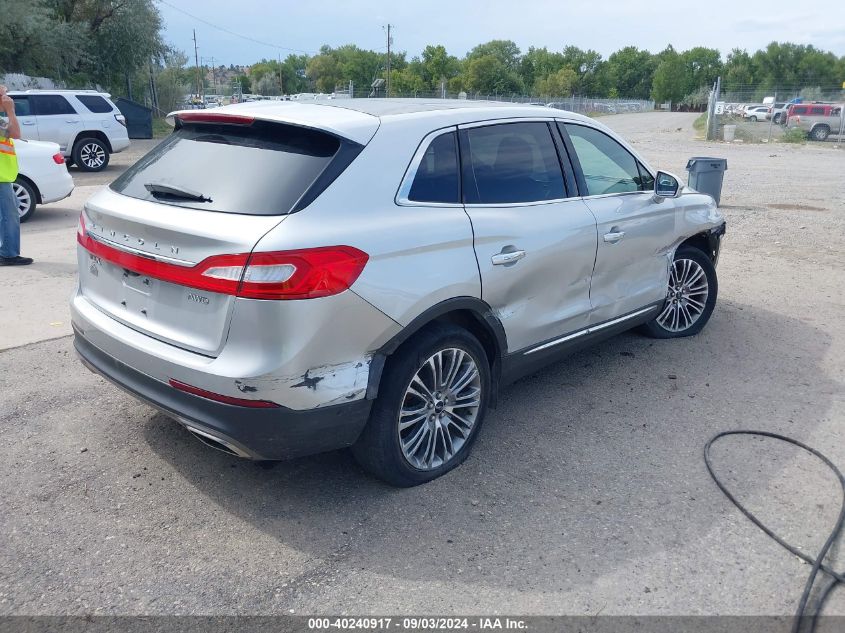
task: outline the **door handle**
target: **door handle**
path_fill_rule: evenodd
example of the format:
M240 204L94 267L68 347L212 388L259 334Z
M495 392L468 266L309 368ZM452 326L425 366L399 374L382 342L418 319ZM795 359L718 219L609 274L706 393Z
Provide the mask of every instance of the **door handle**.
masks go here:
M64 122L71 123L78 123L79 121L80 120L72 119L66 119L66 121Z
M614 230L612 228L611 232L604 234L603 238L604 242L613 244L618 242L624 237L625 233L624 231Z
M20 122L24 125L34 125L35 123L35 121L22 121Z
M497 253L490 258L493 265L505 265L517 262L526 256L526 252L523 250L516 250L516 251Z

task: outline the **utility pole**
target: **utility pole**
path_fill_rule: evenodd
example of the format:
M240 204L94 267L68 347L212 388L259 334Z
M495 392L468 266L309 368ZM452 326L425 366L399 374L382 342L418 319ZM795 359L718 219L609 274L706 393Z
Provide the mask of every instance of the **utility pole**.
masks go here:
M199 62L198 50L196 36L196 32L194 28L193 33L193 37L195 52L195 61L197 81L197 96L204 97L203 93Z
M279 92L280 98L284 94L283 89L283 80L282 69L281 56L278 52L279 74Z
M390 83L391 61L390 53L391 45L391 37L390 33L391 29L391 26L388 22L387 29L387 61L386 68L387 66L386 89L386 97L390 98Z

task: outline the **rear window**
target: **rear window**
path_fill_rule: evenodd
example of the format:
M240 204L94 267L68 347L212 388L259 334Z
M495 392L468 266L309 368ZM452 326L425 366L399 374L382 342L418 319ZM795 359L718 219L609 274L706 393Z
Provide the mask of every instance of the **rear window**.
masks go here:
M826 112L824 107L813 107L810 112L811 114L818 115L822 115Z
M107 100L100 96L94 95L76 95L77 99L90 111L93 113L109 113L113 111L111 104Z
M289 125L257 121L248 126L203 123L183 125L114 182L110 187L115 191L134 198L208 211L254 215L277 215L289 213L296 203L331 163L341 146L341 140L326 133ZM187 195L172 194L173 190Z

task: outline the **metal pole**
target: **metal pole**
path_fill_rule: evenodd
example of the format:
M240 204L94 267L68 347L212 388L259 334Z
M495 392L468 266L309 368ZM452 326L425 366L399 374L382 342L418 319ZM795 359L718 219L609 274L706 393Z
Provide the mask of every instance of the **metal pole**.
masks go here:
M840 108L840 125L838 139L838 144L842 147L843 139L843 133L845 133L845 103L843 103ZM845 86L845 84L842 85Z
M199 63L198 51L195 28L193 31L193 38L195 50L195 60L197 83L197 96L205 97L202 94L203 91L202 86Z
M387 70L386 85L386 97L390 98L390 83L391 61L390 53L391 43L391 38L390 34L391 26L389 23L387 26L387 62L386 66Z
M278 56L279 70L279 96L282 96L284 94L283 87L283 80L282 71L281 56L279 52Z
M777 87L774 92L774 100L772 104L772 114L770 118L770 123L768 131L768 138L767 142L771 143L772 136L772 132L774 120L774 112L777 101L777 96L778 94Z

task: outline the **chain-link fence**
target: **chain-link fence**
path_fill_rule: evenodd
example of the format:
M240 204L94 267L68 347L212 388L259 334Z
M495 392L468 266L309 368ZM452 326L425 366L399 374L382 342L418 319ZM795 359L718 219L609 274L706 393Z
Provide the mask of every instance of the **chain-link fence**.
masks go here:
M845 123L843 116L845 109L845 90L842 86L812 87L779 87L750 86L713 94L712 127L709 138L734 142L756 143L763 142L840 142L845 139L840 133Z
M598 98L578 96L524 95L479 92L417 91L400 91L390 90L390 98L459 99L503 102L549 106L558 109L587 114L610 114L652 111L656 105L650 100L615 98ZM298 101L358 98L385 98L387 89L382 86L377 89L365 90L345 90L327 94L306 93L281 97L264 97L260 95L244 95L248 99L288 99Z

